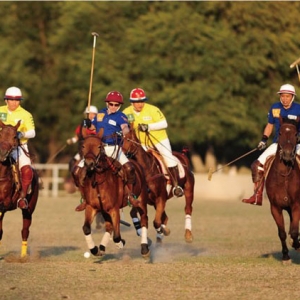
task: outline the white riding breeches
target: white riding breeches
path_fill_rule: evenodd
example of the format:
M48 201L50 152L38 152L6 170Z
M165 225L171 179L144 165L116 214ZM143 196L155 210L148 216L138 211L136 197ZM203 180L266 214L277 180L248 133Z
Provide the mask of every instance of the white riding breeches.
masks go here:
M259 156L258 161L263 165L264 165L268 157L275 154L277 150L277 143L273 143ZM299 155L300 155L300 144L297 144L296 147L296 154Z
M165 139L165 140L158 142L160 143L155 144L155 146L160 154L161 154L168 168L175 167L179 164L177 164L177 159L173 156L171 147L169 139ZM146 151L148 148L143 146Z
M106 155L113 158L118 160L121 164L122 165L123 165L128 162L129 162L128 158L126 156L122 150L122 149L113 145L114 146L106 145L108 146L104 146L104 148Z
M23 149L19 146L17 148L12 151L11 155L13 159L17 162L18 160L19 165L19 169L26 165L31 165L31 160L29 156L27 156ZM27 144L23 144L22 146L28 154L28 146Z

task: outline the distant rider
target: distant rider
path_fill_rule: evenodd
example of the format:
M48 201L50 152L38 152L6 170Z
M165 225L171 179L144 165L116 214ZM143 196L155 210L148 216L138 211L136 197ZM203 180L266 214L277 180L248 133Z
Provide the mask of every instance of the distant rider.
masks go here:
M283 84L278 92L280 96L280 101L273 104L270 109L268 115L268 122L264 129L263 136L257 147L260 151L267 147L267 140L271 135L275 126L275 134L273 139L273 143L253 162L251 166L252 174L252 179L254 183L254 193L251 197L247 199L243 199L242 202L246 203L260 206L262 205L264 184L265 180L264 175L264 165L268 157L275 154L277 149L277 145L278 137L280 129L280 117L285 118L296 119L300 114L300 104L293 102L296 95L294 86L287 84ZM300 156L300 147L298 143L296 153Z

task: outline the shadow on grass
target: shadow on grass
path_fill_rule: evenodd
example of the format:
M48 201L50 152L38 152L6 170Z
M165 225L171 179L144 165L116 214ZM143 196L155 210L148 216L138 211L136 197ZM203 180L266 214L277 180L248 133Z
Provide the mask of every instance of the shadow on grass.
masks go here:
M59 255L61 255L67 252L74 251L76 251L80 249L79 247L69 246L58 247L54 246L55 247L48 247L40 249L38 251L40 257L61 256Z
M273 253L269 253L261 255L261 258L263 258L267 259L272 258L278 261L282 262L282 252L271 252ZM300 265L300 252L296 251L292 249L292 250L289 251L289 255L291 260L291 263L295 264Z

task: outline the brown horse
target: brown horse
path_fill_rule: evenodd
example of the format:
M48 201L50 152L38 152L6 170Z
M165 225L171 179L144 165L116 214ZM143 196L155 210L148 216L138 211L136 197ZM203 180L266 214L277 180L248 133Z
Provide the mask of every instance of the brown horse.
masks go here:
M167 180L164 174L164 172L157 158L152 153L145 150L142 146L131 123L131 129L124 137L123 146L123 150L128 156L132 156L142 167L146 175L146 180L148 187L148 204L155 207L155 218L153 224L156 231L157 242L161 242L164 235L169 235L170 231L167 227L168 217L165 210L167 200L174 196L172 192L173 187L167 192ZM185 203L185 241L189 243L193 241L191 216L193 208L192 205L194 198L194 185L195 181L193 173L191 172L189 160L185 153L173 152L173 155L176 157L183 167L184 171L184 175L182 178L178 178L178 184L184 189ZM133 210L131 217L136 220L136 217ZM136 229L138 226L137 222L134 222Z
M16 164L10 156L11 152L18 146L17 134L17 130L20 124L20 120L15 126L10 125L6 125L0 120L0 242L4 233L2 228L4 215L8 211L15 210L17 207L17 200L20 196L20 182L18 174L17 176L18 171L16 168ZM32 215L35 209L37 203L39 190L39 182L36 170L34 170L34 176L32 181L31 192L26 196L28 203L28 209L22 209L23 225L21 233L22 238L21 257L25 257L27 254L27 242L29 235L29 230L32 220Z
M104 145L102 142L102 131L95 135L86 135L86 132L83 128L83 139L80 143L80 153L83 158L87 172L83 184L84 196L86 200L85 219L83 229L87 244L92 254L99 257L105 253L105 249L109 241L112 234L115 245L120 249L125 245L125 240L121 239L120 226L120 209L129 205L124 181L119 174L123 170L118 170L116 166L118 162L105 154ZM138 198L138 205L136 208L141 217L142 232L141 239L141 253L143 257L148 257L150 254L147 235L148 226L147 205L147 187L142 169L135 163L136 179L133 192ZM101 241L99 248L95 245L91 235L91 225L97 212L101 212L105 222L106 231Z
M298 238L299 232L300 206L300 180L299 157L296 158L297 135L298 133L298 121L286 119L282 119L280 129L277 149L275 157L266 179L266 190L270 203L272 215L278 227L278 235L282 245L282 258L283 262L290 261L289 251L286 242L287 235L285 230L285 226L283 214L283 210L287 211L290 219L290 226L289 231L292 241L292 247L299 251L300 245Z

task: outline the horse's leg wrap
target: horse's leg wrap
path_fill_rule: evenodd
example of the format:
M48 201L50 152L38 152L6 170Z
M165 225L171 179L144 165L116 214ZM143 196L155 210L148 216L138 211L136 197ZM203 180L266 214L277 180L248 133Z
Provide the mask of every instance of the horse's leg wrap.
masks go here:
M147 229L144 225L141 229L141 244L148 244L147 233Z
M134 226L137 234L139 236L141 236L141 224L139 218L133 217L132 220Z
M178 166L174 166L176 167L169 167L168 169L170 173L171 180L173 184L174 188L173 187L173 192L174 196L178 197L182 197L184 194L183 190L178 184L177 178L179 175Z
M251 197L247 199L243 199L242 202L260 206L262 205L263 196L264 182L265 182L264 175L264 169L262 164L257 160L252 163L251 167L252 173L252 180L254 184L254 193Z
M192 226L191 215L188 215L188 213L185 217L185 229L192 230Z
M21 257L23 257L27 256L27 241L22 241L21 252Z

